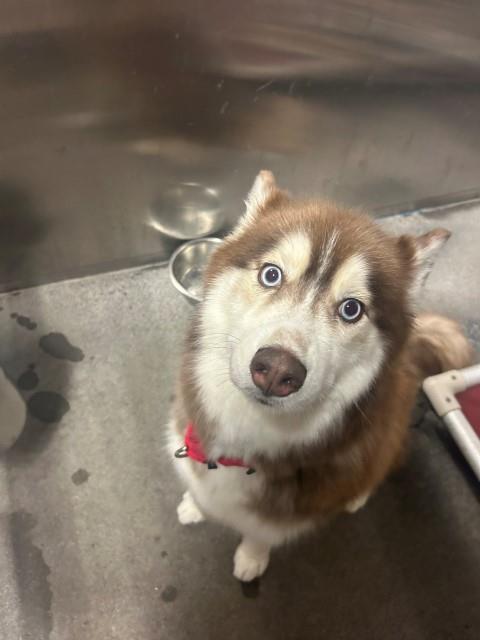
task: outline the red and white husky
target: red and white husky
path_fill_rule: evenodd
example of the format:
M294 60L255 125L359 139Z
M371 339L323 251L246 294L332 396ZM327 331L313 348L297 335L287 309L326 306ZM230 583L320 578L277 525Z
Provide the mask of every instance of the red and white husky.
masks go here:
M271 549L298 536L343 510L353 512L362 506L394 467L400 464L405 453L410 416L420 382L425 375L470 364L471 348L457 324L446 318L430 315L414 316L414 301L438 251L450 234L439 228L419 237L389 237L367 216L320 201L296 201L277 187L272 173L260 172L248 197L246 213L210 260L206 276L204 302L200 305L187 340L170 430L170 450L179 456L174 463L188 488L177 510L182 525L210 518L237 530L243 537L234 555L234 576L248 582L266 571Z

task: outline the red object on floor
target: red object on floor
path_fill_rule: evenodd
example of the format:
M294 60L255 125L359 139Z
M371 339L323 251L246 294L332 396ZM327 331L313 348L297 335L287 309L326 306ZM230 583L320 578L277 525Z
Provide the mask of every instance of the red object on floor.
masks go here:
M480 385L476 385L463 392L456 394L457 399L466 418L469 422L477 435L480 439Z

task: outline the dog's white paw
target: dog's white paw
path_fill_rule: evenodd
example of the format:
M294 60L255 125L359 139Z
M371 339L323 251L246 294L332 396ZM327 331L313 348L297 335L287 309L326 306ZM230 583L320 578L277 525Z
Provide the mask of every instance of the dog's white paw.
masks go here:
M202 522L205 518L195 503L190 493L186 491L181 502L177 508L178 521L183 525L187 525Z
M364 494L351 501L345 506L345 510L350 513L354 513L360 509L365 505L369 498L371 494Z
M253 544L243 540L237 548L234 557L234 568L233 575L239 580L245 582L249 582L262 575L265 571L269 562L269 548L262 545Z

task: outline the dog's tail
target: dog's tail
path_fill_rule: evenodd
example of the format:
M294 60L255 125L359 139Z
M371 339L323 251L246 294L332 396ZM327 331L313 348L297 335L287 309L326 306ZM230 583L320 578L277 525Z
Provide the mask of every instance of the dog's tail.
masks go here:
M472 365L474 354L473 349L459 324L449 318L433 314L421 314L416 318L413 332L409 342L410 357L415 367L420 380L452 369L459 369Z

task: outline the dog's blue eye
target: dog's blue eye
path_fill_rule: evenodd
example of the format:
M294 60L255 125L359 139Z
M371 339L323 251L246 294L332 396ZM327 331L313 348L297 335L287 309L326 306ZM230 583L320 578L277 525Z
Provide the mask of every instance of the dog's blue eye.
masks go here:
M341 318L346 322L353 323L358 321L362 316L364 312L364 308L363 304L359 301L355 299L346 299L339 305L338 309L338 313Z
M263 286L268 287L275 287L279 286L282 280L282 271L278 266L270 264L265 264L262 268L259 273L259 281Z

